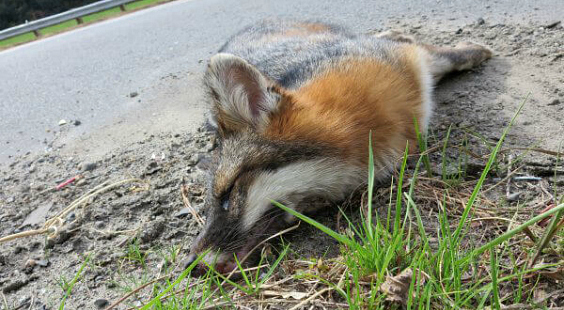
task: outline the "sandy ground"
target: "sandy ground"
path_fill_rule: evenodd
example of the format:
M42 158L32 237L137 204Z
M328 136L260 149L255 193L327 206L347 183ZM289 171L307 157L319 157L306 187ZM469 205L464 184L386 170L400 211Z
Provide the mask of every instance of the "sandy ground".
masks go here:
M78 208L63 216L64 223L53 240L39 235L11 241L0 246L0 286L10 309L57 309L63 294L60 284L62 279L71 280L86 258L90 259L82 280L67 300L67 309L98 309L122 296L127 288L143 283L143 275L157 276L163 266L163 255L173 246L181 248L179 256L184 256L192 239L201 228L184 206L180 189L185 184L191 205L198 209L202 206L206 194L202 185L205 179L205 162L215 146L213 135L200 127L193 135L184 130L148 135L150 128L139 128L139 135L132 137L132 142L110 153L98 152L96 147L82 148L80 144L60 149L64 142L56 139L52 142L52 151L40 156L33 155L21 156L11 164L0 169L0 236L40 228L46 220L56 215L77 199L98 185L107 181L111 183L132 178L139 179L114 188L89 200L86 206ZM495 57L475 70L449 76L437 87L435 112L429 143L442 140L451 125L452 146L467 141L468 148L477 156L489 154L484 142L495 143L522 101L529 97L505 144L506 154L523 155L523 174L540 177L547 186L564 187L564 167L558 164L555 156L510 148L529 147L553 151L564 148L564 30L561 24L518 25L514 24L493 24L479 20L458 29L451 29L421 18L408 24L401 20L390 20L386 28L397 29L410 34L422 41L439 45L450 45L469 40L485 44L495 50ZM335 251L335 243L305 226L288 238L300 254L309 255ZM127 259L128 245L137 240L140 249L146 252L146 270L141 270ZM169 83L171 92L181 91L182 79L197 77L172 77L162 83ZM536 192L526 187L515 189L522 192L521 200L534 200ZM58 191L53 187L75 176L81 177ZM147 297L141 295L130 300L129 306L137 305ZM95 134L106 135L120 126L132 126L125 123ZM434 167L440 164L439 151L431 157ZM499 180L495 174L487 180L489 185ZM321 217L333 218L335 212L331 211ZM171 110L178 117L187 112ZM314 241L317 246L309 250Z

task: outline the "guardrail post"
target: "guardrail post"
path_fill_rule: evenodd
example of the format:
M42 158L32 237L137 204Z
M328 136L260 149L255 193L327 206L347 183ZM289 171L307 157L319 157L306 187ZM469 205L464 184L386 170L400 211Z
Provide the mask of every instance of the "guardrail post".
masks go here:
M125 5L123 4L119 6L121 11L124 12L126 11Z

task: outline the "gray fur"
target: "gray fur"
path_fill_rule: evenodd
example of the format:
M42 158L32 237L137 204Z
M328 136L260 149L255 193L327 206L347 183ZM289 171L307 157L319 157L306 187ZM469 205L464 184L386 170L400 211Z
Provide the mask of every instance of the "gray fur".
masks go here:
M303 22L283 20L267 20L244 29L233 37L221 48L218 52L234 54L246 60L269 78L285 88L292 89L298 88L310 79L317 73L324 71L332 64L345 57L357 56L362 57L379 58L389 63L394 63L393 51L394 47L401 43L396 42L387 38L380 38L368 35L355 35L338 26L327 24L329 31L308 36L295 37L282 37L272 41L264 40L267 35L282 33L291 29L298 29Z

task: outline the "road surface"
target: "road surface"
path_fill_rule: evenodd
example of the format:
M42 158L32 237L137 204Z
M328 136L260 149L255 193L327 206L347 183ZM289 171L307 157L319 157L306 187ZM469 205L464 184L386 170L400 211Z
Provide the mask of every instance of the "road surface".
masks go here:
M173 130L179 132L194 130L203 119L204 108L199 81L207 60L233 32L259 19L269 17L290 17L324 19L343 24L361 32L382 27L392 18L405 20L427 18L428 22L441 23L447 28L456 28L483 18L489 23L501 23L509 21L517 23L545 23L560 19L564 8L564 0L524 1L520 0L480 1L454 0L389 1L277 0L184 0L165 4L71 31L0 52L0 162L7 163L15 156L31 152L51 152L53 147L62 147L63 152L99 155L109 152L118 146L141 139L147 135ZM66 120L69 124L59 127L59 120ZM80 120L80 126L72 125L71 120Z

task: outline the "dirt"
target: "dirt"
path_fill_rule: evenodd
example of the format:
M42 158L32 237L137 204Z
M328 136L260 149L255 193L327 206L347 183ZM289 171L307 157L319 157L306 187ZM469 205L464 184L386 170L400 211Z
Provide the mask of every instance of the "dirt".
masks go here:
M167 261L165 253L174 247L180 248L178 262L186 255L188 246L201 227L186 208L180 190L182 186L188 187L190 204L199 212L205 198L206 162L215 146L215 137L202 126L198 131L151 135L103 155L81 154L70 156L55 144L46 154L28 154L0 167L0 237L42 227L44 222L99 184L133 178L141 179L112 189L95 197L63 218L64 224L52 240L43 235L28 237L0 244L0 287L9 309L57 309L64 294L62 284L71 280L88 257L87 267L66 302L67 309L100 309L124 295L128 287L133 288L159 275ZM387 27L404 31L425 42L440 45L454 45L460 41L473 41L485 44L495 51L495 57L476 69L447 77L436 89L436 104L429 141L431 146L443 140L450 125L452 146L466 145L475 164L474 176L479 173L492 144L498 140L522 101L528 98L522 111L508 136L503 157L522 155L520 175L540 177L545 186L564 187L564 169L555 156L540 152L526 152L515 148L531 147L552 151L564 149L564 33L562 24L538 25L492 24L480 19L459 29L449 29L423 19L408 24L400 20L390 20ZM301 227L288 238L298 254L307 256L337 253L335 242L308 227ZM523 183L514 185L511 191L520 193L522 201L538 199L539 191ZM132 263L131 243L144 255L145 267ZM140 305L148 296L146 292L117 307ZM325 222L334 226L335 210L319 215ZM505 171L496 171L487 181L487 187L499 181ZM440 150L431 155L432 165L438 170L441 160ZM79 177L57 191L56 186L75 176ZM507 194L503 185L496 195L503 198ZM448 153L454 163L458 152ZM0 299L1 309L5 309L4 301Z

